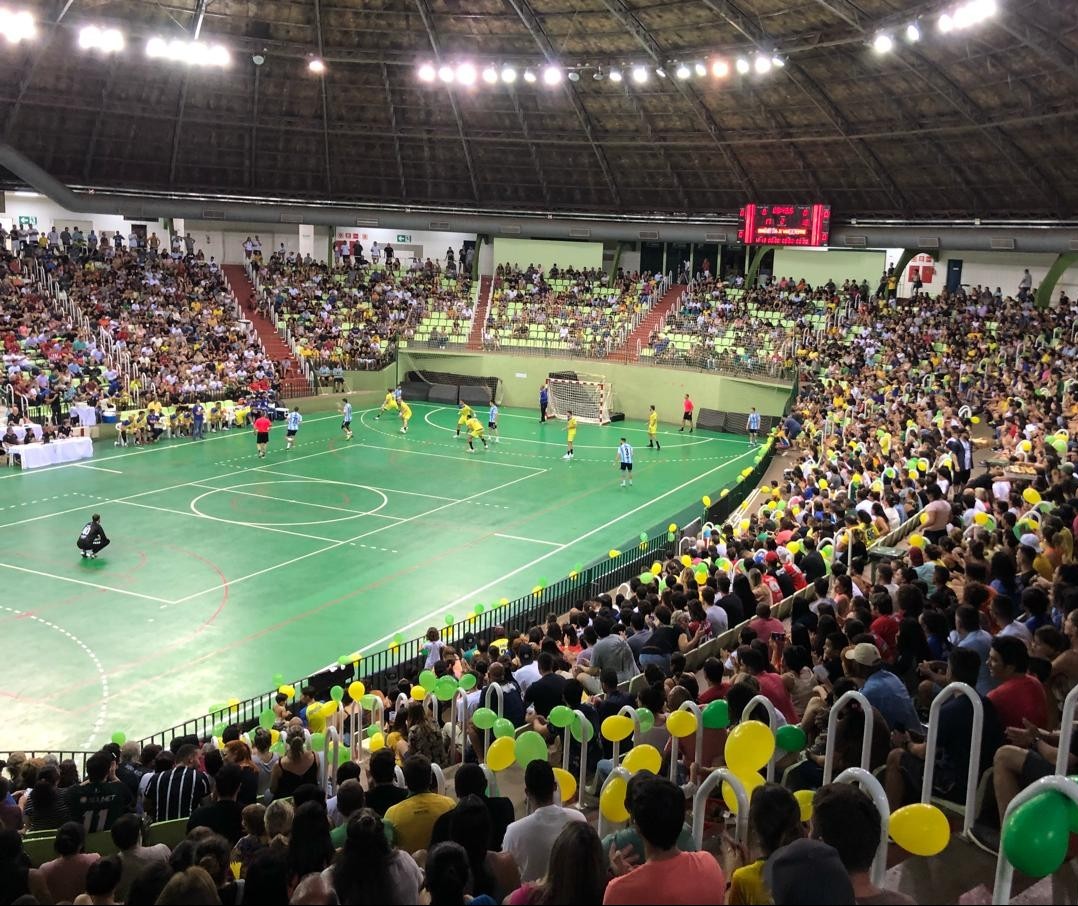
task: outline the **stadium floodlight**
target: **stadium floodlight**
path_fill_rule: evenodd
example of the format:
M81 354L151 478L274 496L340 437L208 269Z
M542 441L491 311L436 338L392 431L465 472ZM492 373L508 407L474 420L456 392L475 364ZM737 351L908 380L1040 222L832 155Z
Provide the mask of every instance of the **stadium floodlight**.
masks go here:
M756 72L761 75L768 73L772 67L771 59L769 57L761 55L757 55L754 60L754 67Z
M536 77L534 73L531 69L525 69L523 76L524 81L530 84L536 82Z
M738 73L743 75L749 73L751 66L747 58L742 57L737 59L736 64L736 69Z
M515 82L517 78L517 70L511 66L507 65L502 68L500 75L501 81L506 84L511 84Z
M639 65L633 67L632 72L633 81L638 84L642 84L647 82L649 74L648 75L648 70L645 66Z
M689 78L691 74L691 71L688 66L683 63L678 65L676 72L676 77L681 80L685 80Z
M568 72L567 77L570 81L575 83L580 81L580 74L575 70L571 70L573 71Z
M308 69L312 74L321 75L326 71L325 63L319 58L312 58L308 63Z
M168 40L155 36L148 40L145 47L146 55L152 59L166 59L189 65L227 67L231 62L231 54L227 48L219 44L210 45L200 41L190 41L179 39Z
M772 65L776 68L784 68L785 64L785 60L781 57L777 55L773 55L771 58Z
M954 27L954 22L952 18L949 14L943 13L938 20L938 27L941 32L946 34L952 31Z
M496 84L498 80L498 70L492 65L488 65L483 69L482 76L483 81L487 84L490 85Z
M477 77L477 73L474 65L469 62L465 62L458 65L456 69L456 80L460 85L470 86L475 84Z
M667 78L667 73L663 67L657 67L655 71L656 75L660 78Z
M437 72L434 66L430 63L424 63L419 67L418 74L419 79L424 82L433 82L437 76Z
M36 37L36 25L33 15L27 11L14 12L6 9L0 9L0 31L9 44L17 44L25 40L30 40Z
M443 83L450 84L455 80L456 75L454 69L448 65L442 65L438 71L438 77Z
M696 62L694 65L694 70L697 76L705 76L707 73L707 69L703 62Z
M622 74L620 69L615 68L611 68L609 72L609 78L611 82L618 83L622 82Z
M711 72L714 77L719 78L724 78L729 75L730 69L728 62L722 59L715 59L711 65Z
M889 34L881 32L876 35L873 41L873 49L880 55L888 53L893 49L894 43L892 38Z
M546 85L551 86L557 85L561 81L563 74L561 68L555 65L549 65L543 69L543 80Z
M96 50L106 54L122 51L125 45L124 35L117 29L110 28L104 29L89 25L80 29L78 41L79 47L85 50Z
M911 23L906 27L905 34L905 38L908 43L912 44L918 42L921 36L920 30L916 23Z

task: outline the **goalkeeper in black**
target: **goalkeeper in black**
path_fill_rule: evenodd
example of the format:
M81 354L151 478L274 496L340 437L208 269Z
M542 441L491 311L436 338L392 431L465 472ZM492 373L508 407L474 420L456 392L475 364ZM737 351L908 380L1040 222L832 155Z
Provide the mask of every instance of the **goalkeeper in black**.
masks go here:
M76 546L80 551L83 558L96 558L97 554L111 543L100 524L100 514L93 514L91 520L82 529L76 542Z

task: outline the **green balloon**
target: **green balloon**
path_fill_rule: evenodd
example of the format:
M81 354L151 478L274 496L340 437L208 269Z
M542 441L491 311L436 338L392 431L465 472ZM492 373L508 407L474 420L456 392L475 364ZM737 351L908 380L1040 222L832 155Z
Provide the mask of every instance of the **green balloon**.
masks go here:
M474 609L474 613L477 615L483 614L486 610L485 605L481 604L477 604Z
M641 583L646 585L654 581L655 577L650 571L646 571L640 574L639 580Z
M345 764L351 760L351 750L346 746L341 746L339 750L338 761L339 764Z
M404 639L402 634L398 632L393 639L393 643L399 646L403 643Z
M548 579L541 577L538 581L537 585L541 589L545 589L549 583Z
M728 703L724 700L716 700L709 703L704 709L702 715L703 724L706 729L711 729L718 730L727 728L730 724Z
M483 707L476 710L472 717L472 721L475 727L482 730L489 730L493 728L498 718L495 712L489 708Z
M642 707L636 709L636 714L642 734L648 732L654 727L655 717L652 711L647 708Z
M455 622L455 618L451 614L447 614L444 618L445 625L450 628Z
M222 736L228 725L224 722L219 722L214 726L213 731L213 736L218 737Z
M334 685L330 691L330 695L331 699L339 703L343 700L344 694L344 689L338 685Z
M546 761L549 755L545 739L538 733L534 731L527 731L515 740L514 745L515 758L520 767L525 768L531 761Z
M477 684L477 679L475 674L469 673L465 673L461 678L459 682L459 688L468 691L472 690Z
M319 732L317 733L312 733L310 737L310 742L311 750L316 752L323 750L325 743L325 735Z
M365 735L368 739L372 737L381 731L381 727L375 724L371 724L364 731Z
M273 685L274 689L278 688L282 685L284 685L284 676L281 672L273 675Z
M589 742L594 738L595 730L590 720L581 720L576 714L570 726L570 730L573 737L578 742L584 743Z
M570 724L573 720L573 713L571 709L564 705L560 705L553 708L548 717L548 722L552 725L558 728L564 728Z
M126 734L122 731L117 731L112 734L111 738L111 742L117 745L121 746L125 744L126 740Z
M341 666L345 666L351 663L351 656L346 654L338 656L338 664Z
M1008 818L1003 828L1002 843L1005 855L1017 870L1031 877L1038 878L1052 874L1060 868L1068 852L1070 825L1070 816L1067 806L1068 800L1058 792L1048 791L1019 806Z
M440 701L444 702L449 701L454 697L457 687L457 682L454 677L446 676L439 679L434 687L435 697Z
M279 755L283 755L285 751L285 743L283 738L278 740L278 742L271 746L271 751Z
M259 716L259 726L265 729L270 729L275 722L276 716L272 709L264 709Z
M573 571L579 574L583 571L584 567L582 563L578 563L573 566Z
M360 703L363 708L367 710L375 710L381 702L380 698L371 693L361 696Z
M675 539L675 534L671 532L667 533L667 538L668 542L673 542Z
M639 536L639 540L645 543L648 539L648 534L645 532L641 532Z
M432 670L423 670L419 676L419 685L425 689L430 690L434 688L438 681L438 679Z
M515 729L511 721L504 718L497 718L493 725L494 736L497 738L513 737Z
M786 752L800 752L805 748L807 741L805 733L799 726L793 725L788 725L780 728L776 731L776 743L777 747Z

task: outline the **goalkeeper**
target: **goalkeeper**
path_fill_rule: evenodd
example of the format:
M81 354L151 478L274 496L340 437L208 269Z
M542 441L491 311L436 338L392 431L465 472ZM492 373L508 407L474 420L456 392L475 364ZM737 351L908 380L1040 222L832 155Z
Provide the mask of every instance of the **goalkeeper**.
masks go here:
M458 421L455 436L459 437L461 433L461 429L467 425L469 421L474 415L474 410L467 403L461 402L458 405Z
M488 443L484 435L484 430L480 421L475 417L473 413L466 422L466 426L468 430L468 453L475 453L474 440L477 439L481 441L485 450L488 449Z

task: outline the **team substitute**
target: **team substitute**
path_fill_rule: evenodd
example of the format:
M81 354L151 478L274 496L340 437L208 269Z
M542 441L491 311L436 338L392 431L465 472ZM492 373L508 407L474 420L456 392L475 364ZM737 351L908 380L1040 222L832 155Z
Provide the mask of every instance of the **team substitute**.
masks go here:
M682 425L678 432L683 432L687 423L689 430L689 434L693 433L693 416L694 404L687 392L684 397L683 408L683 414Z
M567 435L567 451L563 458L565 460L572 460L574 453L574 443L577 431L577 420L573 414L572 410L568 410L566 427Z
M287 440L286 449L292 449L294 445L295 439L303 419L298 407L294 407L292 411L288 414L286 422L286 436Z
M485 450L488 449L488 444L484 434L483 426L473 413L465 424L468 430L468 453L474 453L475 451L473 440L477 439L481 441Z
M500 443L500 435L498 429L498 423L499 409L492 397L490 404L488 419L488 424L487 428L491 435L494 443Z
M265 412L260 412L253 425L254 430L256 434L256 446L259 458L265 458L269 439L269 434L272 424Z
M388 409L393 410L399 410L399 404L400 400L399 396L400 388L395 389L391 388L387 388L385 399L375 419L380 419L381 415Z
M461 433L461 429L465 427L474 414L474 410L467 403L461 402L458 405L458 421L455 436L459 437Z
M107 537L100 523L100 514L93 514L91 520L82 529L76 542L76 546L80 550L82 558L96 559L97 554L111 543Z
M660 450L662 449L657 436L658 424L658 418L655 406L651 404L649 413L647 430L648 436L648 447Z
M403 423L399 433L406 434L408 430L408 423L412 416L412 411L408 403L402 399L399 401L399 417Z
M343 398L342 417L342 421L341 430L344 432L346 439L352 439L353 433L351 429L352 413L352 407L347 398Z
M615 465L620 464L620 470L622 474L621 487L632 486L633 452L633 448L628 443L625 437L621 437L617 452L615 459Z
M747 419L747 428L750 445L754 446L758 444L758 434L760 426L760 416L757 411L756 407L752 407Z

